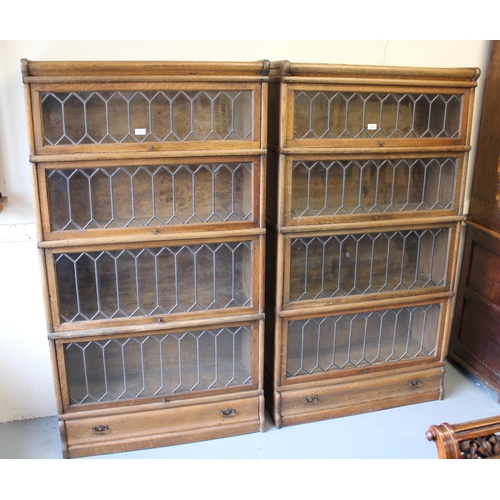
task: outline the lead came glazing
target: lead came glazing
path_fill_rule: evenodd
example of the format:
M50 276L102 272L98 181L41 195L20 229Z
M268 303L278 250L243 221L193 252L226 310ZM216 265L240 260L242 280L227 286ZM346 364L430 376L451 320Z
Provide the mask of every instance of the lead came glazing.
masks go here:
M82 230L101 228L136 227L155 225L173 225L252 220L253 213L251 203L253 168L251 163L235 163L187 164L83 169L60 169L48 171L47 178L50 196L51 222L53 231Z
M73 145L127 143L253 140L252 91L154 91L132 92L122 91L120 92L41 93L45 145Z
M65 353L71 404L77 404L159 396L166 396L179 393L251 384L252 380L251 362L252 358L251 338L252 332L248 326L145 336L69 343L65 347Z
M325 161L294 161L292 168L292 216L297 217L360 214L370 214L399 212L454 209L457 165L457 158L422 159Z
M421 357L429 357L435 355L437 330L440 314L440 305L434 305L385 310L362 313L289 321L287 348L287 376L290 377L394 362Z
M434 229L367 234L300 238L294 238L291 243L291 251L290 302L356 295L446 286L446 271L449 233L449 229Z
M311 92L302 91L295 92L294 139L314 139L423 138L460 138L462 97L459 95L435 94L400 94L329 92Z
M175 247L150 248L135 250L121 250L60 254L56 259L61 323L188 312L251 306L252 270L251 258L252 242L245 242L209 244Z

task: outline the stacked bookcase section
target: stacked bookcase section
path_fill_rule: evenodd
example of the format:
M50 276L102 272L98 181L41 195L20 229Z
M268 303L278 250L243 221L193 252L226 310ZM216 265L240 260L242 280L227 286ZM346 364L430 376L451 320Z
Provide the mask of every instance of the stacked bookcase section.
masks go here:
M268 62L247 63L119 62L37 62L22 60L39 230L39 244L46 291L47 319L54 371L64 457L75 457L169 445L264 430L263 374L264 302L266 121Z
M282 61L271 64L269 90L269 141L268 166L266 342L266 403L277 427L443 398L444 367L463 210L464 188L474 92L479 69L439 69L298 64Z

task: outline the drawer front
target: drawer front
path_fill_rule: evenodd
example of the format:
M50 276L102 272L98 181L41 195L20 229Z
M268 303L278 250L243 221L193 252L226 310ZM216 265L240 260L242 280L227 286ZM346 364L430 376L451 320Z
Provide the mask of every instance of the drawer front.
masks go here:
M261 223L260 191L261 179L261 159L254 157L227 157L220 159L211 157L202 159L127 160L100 162L67 162L38 164L38 179L45 239L79 238L101 236L113 237L118 234L122 237L138 233L151 235L153 229L160 233L232 228L258 227Z
M55 330L94 328L127 324L151 323L150 318L170 320L174 318L211 317L227 315L227 311L243 313L255 312L259 302L256 276L260 276L260 239L256 237L252 239L211 243L143 247L138 244L125 247L95 247L64 252L60 250L47 251L47 262L53 319Z
M423 369L401 373L396 370L390 375L359 377L353 379L333 382L328 386L311 384L310 388L306 389L280 391L281 397L281 413L284 425L302 422L338 417L438 399L443 398L443 386L444 368L439 367L428 369Z
M128 403L174 400L180 395L219 393L227 389L235 391L239 387L248 390L261 386L258 353L261 333L260 322L237 325L220 325L205 329L170 331L141 334L56 341L60 380L64 381L62 394L64 407L82 410L88 409L90 404L93 409Z
M124 82L111 84L102 83L84 84L49 84L32 86L32 99L34 115L36 151L40 154L53 154L82 152L184 150L207 149L215 146L222 149L261 147L261 120L262 88L260 83L181 83L177 84L131 83Z
M320 159L312 159L305 157L287 159L284 166L286 180L284 184L286 191L284 205L285 225L294 225L387 220L400 218L403 214L406 219L425 216L457 215L461 209L460 200L463 165L463 157L433 157L394 158L387 157L370 159L331 157L324 157Z
M289 101L288 108L291 124L287 138L287 147L340 147L344 144L348 146L356 142L357 147L376 147L424 144L442 145L447 144L465 144L467 132L467 120L462 118L468 109L469 92L458 88L443 89L407 90L402 88L385 91L372 87L361 87L359 91L349 91L341 87L315 85L317 86L290 86L287 97Z
M251 398L238 399L180 407L121 414L117 415L106 415L67 420L64 422L69 457L99 454L177 444L231 435L259 431L261 423L261 399L256 396Z

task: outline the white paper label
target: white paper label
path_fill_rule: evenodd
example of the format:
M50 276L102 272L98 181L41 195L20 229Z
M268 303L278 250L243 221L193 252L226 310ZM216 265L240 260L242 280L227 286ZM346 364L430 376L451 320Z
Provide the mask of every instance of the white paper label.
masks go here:
M138 136L143 136L147 133L145 128L137 128L139 129L135 129L135 135Z
M367 124L367 129L370 130L377 130L377 124L372 123L368 123L370 124Z

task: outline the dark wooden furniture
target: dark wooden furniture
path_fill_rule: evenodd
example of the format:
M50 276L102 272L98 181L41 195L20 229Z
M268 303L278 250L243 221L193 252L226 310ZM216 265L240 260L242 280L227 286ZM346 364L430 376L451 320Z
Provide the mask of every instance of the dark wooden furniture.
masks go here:
M446 423L431 426L427 432L426 436L429 441L435 442L439 459L496 459L500 458L500 418L499 416L452 425Z
M8 199L6 196L2 196L2 193L0 193L0 212L1 212L7 203Z
M31 148L30 157L33 173L39 231L40 259L44 276L48 331L52 357L64 457L75 457L170 445L264 430L263 368L266 124L268 62L244 63L122 62L37 62L22 60Z
M474 92L480 70L345 66L282 62L271 63L269 91L270 111L269 115L266 343L266 403L277 427L443 398L444 369L463 213L463 199Z
M471 197L470 214L466 224L466 240L452 331L450 339L449 358L460 364L500 395L500 112L500 41L492 41L490 59L486 81Z

